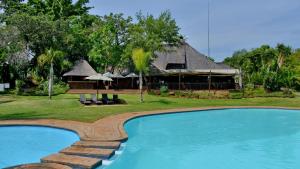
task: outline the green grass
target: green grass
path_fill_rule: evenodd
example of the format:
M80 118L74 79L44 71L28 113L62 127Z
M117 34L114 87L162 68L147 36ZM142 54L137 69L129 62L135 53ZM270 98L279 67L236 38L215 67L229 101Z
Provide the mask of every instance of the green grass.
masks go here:
M149 95L145 95L145 103L139 103L139 95L120 95L120 98L124 99L129 103L126 105L104 106L92 107L86 107L80 104L78 100L80 96L76 95L69 95L65 94L56 96L50 102L46 96L24 96L0 95L0 120L21 119L55 119L72 120L86 122L92 122L110 115L119 114L127 112L132 112L178 108L204 107L211 106L273 106L296 107L300 107L300 99L299 95L295 98L258 98L236 99L222 99L208 100L204 99L200 100L196 99L178 98L171 98Z

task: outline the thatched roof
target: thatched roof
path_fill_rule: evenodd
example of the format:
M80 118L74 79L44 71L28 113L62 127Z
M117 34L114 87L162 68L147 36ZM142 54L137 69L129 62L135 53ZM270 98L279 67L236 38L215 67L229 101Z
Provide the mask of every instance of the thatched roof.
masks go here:
M212 72L219 72L223 75L223 72L235 72L235 69L233 69L229 67L225 67L224 65L220 65L211 60L206 56L202 54L188 44L184 43L178 47L166 47L166 50L162 52L157 52L155 53L156 57L152 63L152 68L151 72L156 72L156 74L160 74L182 72L205 73L210 72L211 70L215 70Z
M234 69L232 67L228 65L223 62L218 62L217 64L219 68L224 69Z
M64 74L63 76L73 76L86 77L94 75L98 74L97 73L89 64L86 60L80 60L76 62L74 68L73 66L72 70Z

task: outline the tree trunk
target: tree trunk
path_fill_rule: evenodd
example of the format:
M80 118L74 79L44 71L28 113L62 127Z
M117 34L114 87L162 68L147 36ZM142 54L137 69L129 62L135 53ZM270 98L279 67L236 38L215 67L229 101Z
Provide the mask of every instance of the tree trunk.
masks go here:
M52 98L53 84L53 64L51 61L50 72L49 79L48 83L49 81L48 92L49 97L50 101Z
M142 90L143 86L143 82L142 75L142 71L140 71L139 74L139 82L140 96L140 101L143 102L144 101L143 98L143 90L142 92L143 88Z

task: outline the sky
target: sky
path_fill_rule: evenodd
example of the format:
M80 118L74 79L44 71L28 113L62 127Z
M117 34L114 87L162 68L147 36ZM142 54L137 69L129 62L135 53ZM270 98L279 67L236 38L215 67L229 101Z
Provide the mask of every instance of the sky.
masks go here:
M284 43L294 48L300 48L300 0L210 0L211 19L211 56L217 61L221 61L225 58L232 55L233 52L242 49L250 49L261 46L263 44L267 44L274 46L278 43ZM208 0L90 0L90 6L95 7L89 11L93 14L102 15L112 13L124 13L125 16L134 16L139 11L157 16L163 11L170 10L177 23L181 29L180 32L187 38L187 42L203 54L207 54L208 43L207 42L207 20L208 16L207 12Z

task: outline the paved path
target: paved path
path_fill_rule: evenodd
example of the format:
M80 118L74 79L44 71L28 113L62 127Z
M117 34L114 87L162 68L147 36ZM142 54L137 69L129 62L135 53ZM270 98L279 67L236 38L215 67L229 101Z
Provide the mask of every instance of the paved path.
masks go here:
M58 154L51 155L42 159L43 164L26 165L21 167L28 169L45 168L49 169L78 168L92 168L100 164L102 160L111 156L119 147L121 142L127 140L128 136L124 129L124 123L129 120L138 117L150 115L174 113L179 112L186 112L217 109L238 108L266 108L295 109L300 110L300 108L276 107L231 107L217 107L195 108L174 109L166 110L159 110L143 112L124 113L122 114L111 116L101 119L93 123L86 123L73 121L55 120L12 120L0 121L0 125L35 125L55 127L75 131L80 137L82 140L63 150ZM20 166L15 168L21 168Z

